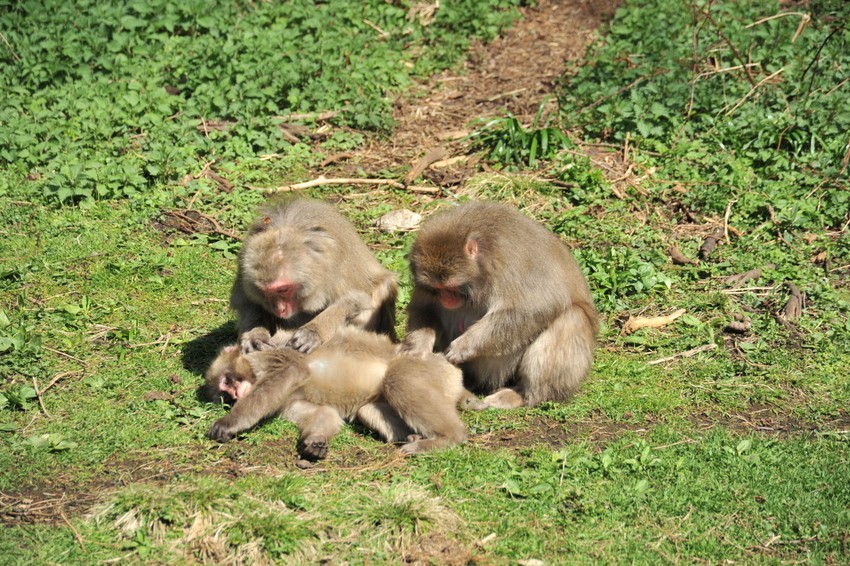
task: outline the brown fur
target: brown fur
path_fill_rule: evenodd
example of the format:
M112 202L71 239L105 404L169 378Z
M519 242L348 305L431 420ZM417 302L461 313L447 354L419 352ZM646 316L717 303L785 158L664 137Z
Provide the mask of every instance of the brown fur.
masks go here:
M463 392L461 372L445 360L443 356L417 350L409 354L397 354L397 347L386 336L348 327L342 329L330 340L306 355L288 348L271 349L244 354L236 347L224 348L207 373L205 390L222 394L221 385L227 377L249 382L251 386L245 396L236 400L229 414L215 422L209 433L210 438L223 442L252 427L265 418L280 414L298 425L301 434L300 451L305 458L317 459L326 457L330 439L338 432L346 420L357 420L390 442L409 441L401 447L405 453L413 454L462 442L466 439L465 427L457 412L457 404ZM275 338L279 343L287 340L289 334L282 330Z
M249 229L240 251L236 278L232 288L230 302L238 317L237 325L242 351L247 352L269 348L271 336L280 328L295 330L287 345L306 353L331 338L339 328L349 325L385 334L394 339L395 307L397 284L394 276L375 259L349 222L330 205L309 199L274 197L258 210L257 218ZM292 289L283 299L268 289L284 286ZM285 302L289 310L282 316L276 312L276 300Z
M598 319L586 281L566 245L544 227L505 205L486 202L470 202L437 214L423 224L409 256L415 287L408 308L408 334L403 348L414 348L433 339L449 361L461 365L468 387L477 392L490 394L479 407L512 407L537 404L549 400L566 400L575 392L590 370L598 327ZM461 297L459 308L446 308L454 297Z

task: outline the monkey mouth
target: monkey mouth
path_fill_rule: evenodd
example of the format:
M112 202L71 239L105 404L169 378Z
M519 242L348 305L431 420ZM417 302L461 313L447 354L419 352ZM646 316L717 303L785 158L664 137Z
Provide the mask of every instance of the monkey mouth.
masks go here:
M438 299L443 308L449 309L451 310L456 309L463 305L464 301L463 297L459 292L448 289L440 289L438 292Z

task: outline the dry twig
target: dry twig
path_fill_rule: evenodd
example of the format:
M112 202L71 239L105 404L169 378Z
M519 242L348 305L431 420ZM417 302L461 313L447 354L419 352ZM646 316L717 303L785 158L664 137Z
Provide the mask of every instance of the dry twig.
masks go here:
M328 178L321 176L313 180L279 187L270 189L261 189L268 192L280 191L285 192L296 191L323 185L388 185L395 188L403 189L404 185L395 180L374 178Z
M715 349L717 344L711 343L694 348L690 350L659 359L648 362L649 365L656 365L677 359L683 357L691 357L699 353Z
M799 319L805 306L805 296L793 282L785 282L791 295L788 300L783 310L783 317L787 320L794 320Z
M668 315L655 317L630 317L624 324L622 330L622 334L630 334L641 328L652 327L656 328L665 326L671 323L687 311L684 309L680 309Z
M40 391L38 385L36 377L32 376L33 387L35 391L39 404L45 416L50 417L50 415L45 406L43 402L42 395L42 391Z
M751 280L757 279L761 277L763 270L768 269L774 269L776 264L769 264L761 268L751 269L751 270L741 273L729 276L724 279L724 283L730 286L739 285Z
M286 115L275 116L276 119L280 119L284 121L326 121L335 117L341 113L341 111L324 111L326 112L310 113L294 113Z
M444 148L438 146L430 150L421 158L416 162L406 176L405 176L403 184L408 185L418 178L421 173L430 165L443 159L448 153Z

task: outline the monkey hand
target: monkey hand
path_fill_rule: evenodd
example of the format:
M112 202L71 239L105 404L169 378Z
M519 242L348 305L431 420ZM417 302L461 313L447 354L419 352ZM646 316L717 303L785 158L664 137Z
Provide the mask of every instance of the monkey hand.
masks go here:
M466 362L475 357L475 350L468 345L470 341L464 340L465 336L461 336L453 341L449 346L444 355L449 362L455 365L459 365Z
M240 338L240 346L243 354L251 353L256 351L272 349L274 347L272 343L271 336L268 330L262 327L256 327L242 334Z
M310 352L322 343L322 339L317 331L306 326L303 326L295 331L289 340L287 341L286 346L306 354Z
M226 422L226 417L225 417L215 422L208 433L208 437L213 440L223 443L233 439L236 435L236 430Z
M326 436L319 434L313 434L301 440L300 454L306 459L313 460L317 460L326 458L328 451L328 442Z
M428 354L432 353L436 337L435 332L431 329L423 328L409 333L404 339L398 350L399 354L406 355L414 355L424 357Z

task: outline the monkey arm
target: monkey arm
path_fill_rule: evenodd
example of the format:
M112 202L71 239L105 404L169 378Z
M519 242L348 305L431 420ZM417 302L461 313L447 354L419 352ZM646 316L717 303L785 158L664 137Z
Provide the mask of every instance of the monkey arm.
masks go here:
M282 412L291 400L293 394L308 377L307 371L300 365L291 365L283 371L270 373L260 378L249 394L236 402L228 414L214 423L208 434L211 439L221 442L225 442L232 439L240 433L253 427L263 419L274 416Z
M554 319L554 315L549 314L544 310L538 310L510 308L500 309L496 308L488 312L451 343L445 353L447 359L454 364L460 364L475 358L508 355L525 349Z
M231 289L230 305L237 313L237 327L240 347L243 353L247 354L253 352L273 348L271 337L275 325L269 314L261 307L249 299L242 287L242 282L238 278Z
M427 292L415 285L408 308L407 332L399 352L420 354L433 351L434 346L444 347L443 340L444 333L434 298Z
M286 346L304 353L309 353L318 346L328 341L338 329L350 323L368 311L371 315L375 308L368 294L358 291L347 294L333 302L306 324L295 331Z

